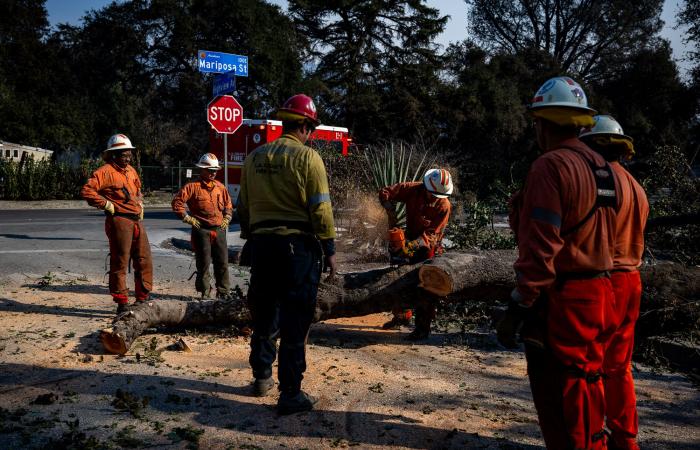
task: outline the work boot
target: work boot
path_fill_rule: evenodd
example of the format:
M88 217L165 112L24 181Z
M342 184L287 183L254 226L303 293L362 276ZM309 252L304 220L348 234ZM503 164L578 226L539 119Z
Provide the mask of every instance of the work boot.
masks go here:
M430 330L428 330L416 328L412 332L407 335L405 339L409 341L421 341L426 340L428 339L430 334Z
M277 411L279 415L285 415L312 410L314 405L318 402L318 399L308 394L303 391L299 391L299 393L290 396L289 394L281 393L280 397L277 404Z
M117 306L116 314L119 315L126 313L130 311L130 307L128 303L119 303Z
M400 316L394 315L391 320L383 324L382 327L383 330L395 329L401 326L406 326L410 325L410 319Z
M257 397L261 397L266 396L269 391L274 387L275 383L272 377L267 378L255 379L253 386L254 395Z

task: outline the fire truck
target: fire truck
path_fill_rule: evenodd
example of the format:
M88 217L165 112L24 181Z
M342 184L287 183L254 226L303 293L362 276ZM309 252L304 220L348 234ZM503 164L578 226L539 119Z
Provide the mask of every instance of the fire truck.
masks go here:
M224 155L224 139L228 139L227 145L228 163L228 189L233 201L237 199L240 188L241 169L246 156L258 147L279 138L282 134L282 122L275 120L266 120L244 119L240 128L234 134L219 134L211 128L209 138L210 152L215 154L223 165ZM352 142L347 128L322 125L317 127L306 144L312 147L319 145L330 145L345 157L348 153L348 149ZM224 183L224 170L217 172L217 179Z

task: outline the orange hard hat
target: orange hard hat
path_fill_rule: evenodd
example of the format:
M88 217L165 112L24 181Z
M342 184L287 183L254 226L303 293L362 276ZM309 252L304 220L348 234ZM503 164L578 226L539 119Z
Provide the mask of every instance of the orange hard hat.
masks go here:
M281 108L280 107L277 113L277 117L284 121L301 121L306 119L316 126L320 125L320 121L318 120L316 107L313 101L309 96L302 94L296 94L288 99Z

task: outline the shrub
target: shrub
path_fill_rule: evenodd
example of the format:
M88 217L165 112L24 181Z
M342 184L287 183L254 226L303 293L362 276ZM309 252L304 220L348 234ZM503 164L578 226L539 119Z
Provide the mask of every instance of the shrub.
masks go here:
M78 167L63 163L58 163L48 159L36 161L31 157L27 157L18 162L6 159L0 159L0 198L7 200L41 200L64 199L78 199L80 189L90 175L99 165L99 161L84 160Z

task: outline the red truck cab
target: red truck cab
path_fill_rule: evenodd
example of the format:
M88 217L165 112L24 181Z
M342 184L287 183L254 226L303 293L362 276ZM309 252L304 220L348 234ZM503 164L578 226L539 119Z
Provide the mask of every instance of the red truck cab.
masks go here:
M224 159L224 139L227 139L228 169L228 189L233 201L236 201L240 188L241 169L246 156L258 147L279 138L282 134L282 122L275 120L244 119L240 128L234 134L221 134L211 129L209 136L210 152L216 155L222 166ZM314 132L311 136L309 145L313 147L314 142L324 141L336 147L343 156L347 155L349 146L352 141L347 128L321 125ZM217 172L217 179L224 183L224 170Z

